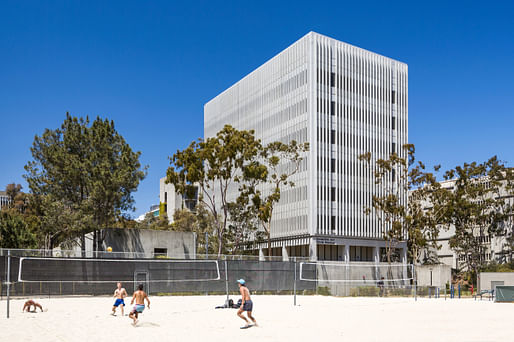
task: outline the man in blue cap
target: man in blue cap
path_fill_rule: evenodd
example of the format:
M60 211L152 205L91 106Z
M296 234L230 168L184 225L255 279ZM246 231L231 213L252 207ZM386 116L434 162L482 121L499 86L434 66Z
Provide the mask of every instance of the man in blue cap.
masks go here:
M246 322L245 326L241 327L241 329L245 329L251 327L247 318L243 316L243 311L247 311L248 318L254 323L253 325L257 326L257 323L255 319L252 315L253 305L248 288L246 287L246 283L244 279L237 280L240 291L242 298L242 302L240 307L237 313L238 316Z

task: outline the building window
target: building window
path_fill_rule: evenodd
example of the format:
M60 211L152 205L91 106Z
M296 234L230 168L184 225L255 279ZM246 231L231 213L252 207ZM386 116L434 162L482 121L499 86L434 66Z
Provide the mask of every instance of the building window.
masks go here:
M335 87L335 73L331 73L330 83L332 87Z
M332 173L336 172L336 164L335 159L331 159L331 171Z
M154 257L165 256L167 256L167 248L154 248Z
M393 89L392 94L392 104L395 104L396 102L396 93Z
M331 134L330 139L331 144L335 144L335 132L336 134L335 130L331 130Z
M392 117L392 129L395 130L396 128L396 117Z
M331 113L329 114L334 115L335 115L335 103L333 100L331 103L331 110L330 108Z
M331 190L331 201L335 201L336 199L336 194L335 187L332 187Z
M396 143L393 142L392 145L392 153L396 153Z
M164 192L164 203L167 203L167 192Z

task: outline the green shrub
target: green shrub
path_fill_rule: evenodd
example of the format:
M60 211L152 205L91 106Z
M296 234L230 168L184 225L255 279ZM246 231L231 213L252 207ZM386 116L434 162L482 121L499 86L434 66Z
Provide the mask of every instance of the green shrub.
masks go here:
M328 287L318 287L317 289L317 293L320 295L326 296L330 296L331 295L330 291Z
M359 287L350 289L350 296L355 297L361 296L366 297L374 297L379 296L380 289L378 287L374 286L361 286Z

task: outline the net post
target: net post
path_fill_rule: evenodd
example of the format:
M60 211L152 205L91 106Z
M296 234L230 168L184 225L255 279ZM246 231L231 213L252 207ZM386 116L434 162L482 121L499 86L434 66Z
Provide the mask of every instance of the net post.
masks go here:
M296 257L294 257L294 289L293 287L294 293L294 306L296 306L297 300L296 296L297 284L297 264Z
M415 265L413 263L412 268L413 272L414 286L414 296L416 302L417 300L417 281Z
M7 299L7 303L6 308L7 306L7 310L6 315L7 313L7 319L9 319L9 317L10 311L9 313L10 305L10 276L11 256L11 252L12 251L8 250L7 259L7 287L6 291Z
M229 292L228 275L228 264L226 258L226 256L224 261L225 269L225 278L226 296L226 304L228 307L229 299Z

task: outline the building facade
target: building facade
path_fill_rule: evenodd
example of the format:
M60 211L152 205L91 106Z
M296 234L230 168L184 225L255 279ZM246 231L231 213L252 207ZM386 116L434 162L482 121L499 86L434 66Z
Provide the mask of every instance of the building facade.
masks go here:
M393 176L385 186L376 186L371 169L357 158L362 154L370 151L374 158L388 158L392 151L404 156L402 147L408 140L408 69L406 64L316 33L311 32L204 105L204 138L212 137L228 123L240 130L255 129L255 135L265 144L275 141L290 142L309 142L310 150L301 164L300 170L292 179L296 186L282 191L281 198L274 212L271 230L273 255L310 256L313 260L380 261L385 245L383 235L387 228L374 213L366 216L364 208L371 207L373 194L381 195L398 180ZM406 258L406 244L398 244L400 257ZM237 187L231 190L231 196L237 196Z
M0 210L4 207L8 207L10 203L10 200L8 196L7 195L6 191L0 191Z
M167 215L169 222L172 223L173 221L173 216L176 210L187 209L194 211L198 202L198 189L192 197L193 198L189 198L185 195L182 195L176 192L173 184L165 182L166 177L160 178L160 186L159 197L162 209Z
M490 262L494 261L500 263L510 262L514 259L511 248L506 248L509 243L508 238L513 235L513 222L514 218L510 217L510 222L505 222L505 234L502 235L490 236L485 228L484 233L481 237L477 228L473 233L476 239L479 239L483 247L483 252L481 256L482 260L486 262ZM435 252L440 262L449 266L454 269L466 269L466 255L458 255L450 246L450 240L455 234L455 228L452 224L450 227L441 227L437 241L440 248ZM508 205L514 206L514 194L508 193L503 186L500 190L500 195L504 198ZM450 191L454 189L455 185L455 180L446 180L440 182L441 187ZM487 182L486 177L479 181ZM430 202L425 204L429 206Z

